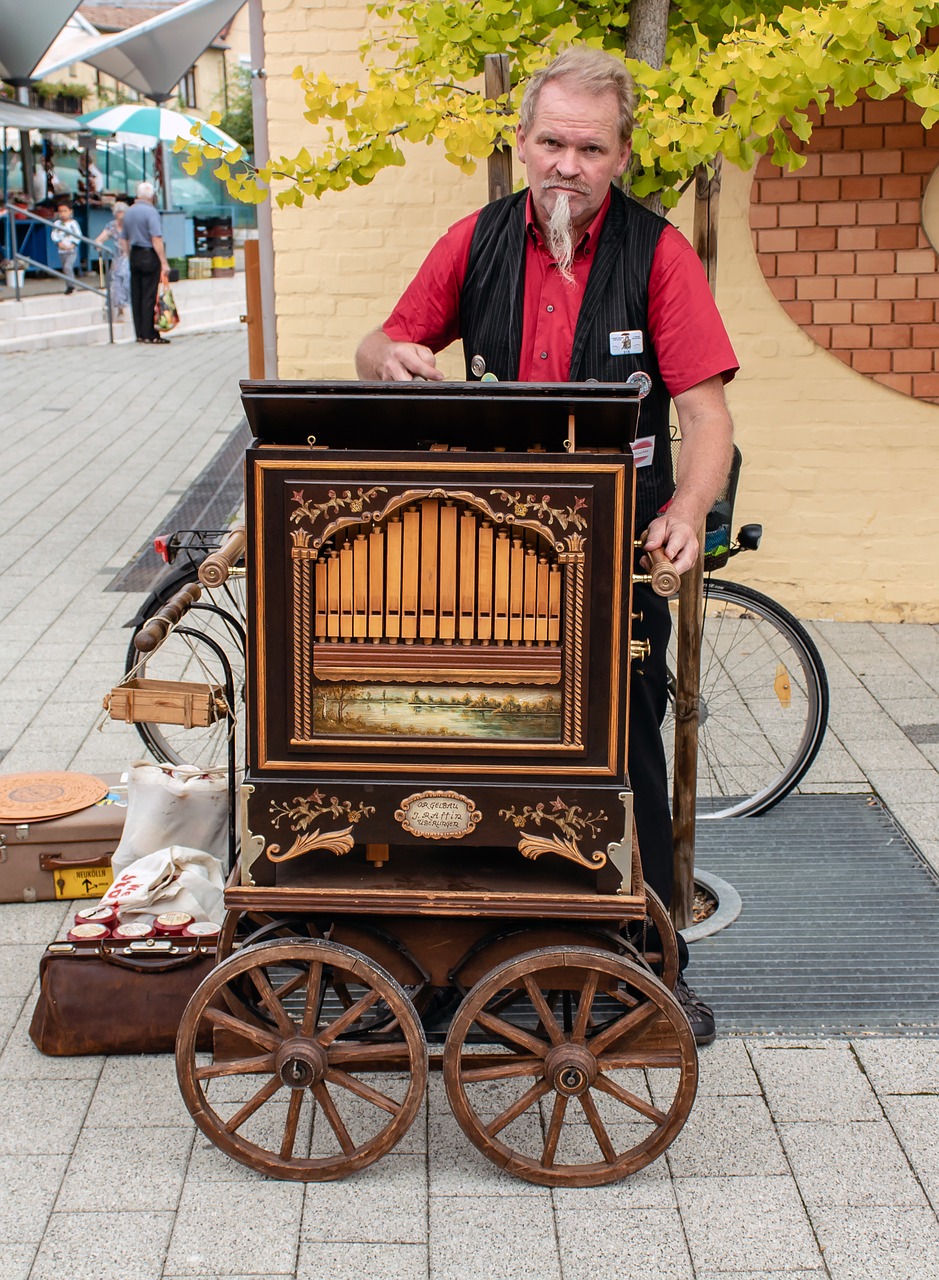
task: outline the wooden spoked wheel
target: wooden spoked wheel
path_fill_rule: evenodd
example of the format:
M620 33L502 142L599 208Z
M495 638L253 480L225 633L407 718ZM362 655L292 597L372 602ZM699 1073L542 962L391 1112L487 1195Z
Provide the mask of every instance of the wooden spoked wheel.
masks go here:
M320 922L308 914L283 915L254 911L229 911L226 915L217 949L218 960L224 959L238 949L273 940L296 938L312 938L333 941L368 956L402 986L409 1001L419 1014L423 1014L433 995L427 976L400 943L377 927L345 917ZM229 983L224 992L225 1002L234 1013L269 1021L252 983L245 975L239 983ZM334 995L346 1009L354 999L338 982L333 985ZM369 1030L372 1035L378 1030L374 1022Z
M697 1056L694 1038L683 1011L663 983L630 959L590 948L560 947L529 952L501 965L475 985L453 1018L444 1053L444 1082L453 1113L469 1139L494 1163L526 1181L552 1186L587 1186L611 1183L646 1166L672 1142L689 1115L697 1087Z
M311 916L290 916L258 911L227 910L217 945L217 957L220 962L239 948L275 938L298 937L321 937L322 933Z
M422 1026L404 991L384 969L351 948L314 938L264 942L238 951L213 969L194 994L182 1018L176 1047L177 1072L182 1095L196 1124L216 1146L243 1164L277 1178L303 1181L336 1180L368 1165L390 1150L410 1127L423 1101L427 1075L427 1048ZM225 1008L225 990L248 982L254 989L267 1020L236 1013L239 1001ZM196 1055L197 1037L206 1028L214 1033L215 1062L205 1065ZM336 996L338 988L352 998L348 1006ZM380 1033L362 1042L376 1027Z
M667 909L659 896L646 883L644 887L646 898L646 918L633 931L638 949L653 968L669 991L674 990L679 970L678 946L674 927ZM658 936L658 944L656 948L654 935L648 939L648 944L656 949L649 950L644 935L649 925L653 926L655 932Z

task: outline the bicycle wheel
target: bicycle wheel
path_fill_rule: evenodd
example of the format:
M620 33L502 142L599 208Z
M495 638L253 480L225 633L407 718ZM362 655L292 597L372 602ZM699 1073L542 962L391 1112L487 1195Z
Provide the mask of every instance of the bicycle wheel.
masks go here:
M818 650L800 622L771 598L736 583L714 579L705 582L704 615L702 638L697 793L697 815L704 820L758 814L769 810L797 786L817 755L827 727L829 699L827 678ZM662 729L671 780L674 748L675 603L673 607L673 630L669 653L669 710Z
M136 617L125 666L125 674L143 678L225 685L224 666L213 644L221 647L231 667L235 699L233 712L240 723L244 705L245 667L245 580L237 569L221 587L210 590L203 587L201 599L192 606L180 625L189 635L171 631L154 652L140 655L133 640L142 625L180 586L198 581L197 566L186 567L171 582L151 594ZM136 723L136 728L147 749L159 762L221 767L227 764L228 719L223 718L210 726L189 728L159 723ZM243 738L236 736L236 766L243 768Z

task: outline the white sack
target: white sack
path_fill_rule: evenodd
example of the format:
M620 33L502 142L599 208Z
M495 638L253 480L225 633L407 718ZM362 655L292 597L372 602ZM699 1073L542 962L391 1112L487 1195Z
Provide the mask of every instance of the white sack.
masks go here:
M139 914L155 915L170 911L186 911L196 920L209 920L221 926L225 912L223 897L224 881L221 863L214 856L201 850L174 845L154 852L132 863L121 872L102 899L102 903L115 907L122 922Z
M112 867L115 878L129 865L148 855L172 845L207 851L226 867L228 858L228 809L227 774L225 770L202 770L190 765L163 765L139 762L129 769L127 812L121 839L112 857Z

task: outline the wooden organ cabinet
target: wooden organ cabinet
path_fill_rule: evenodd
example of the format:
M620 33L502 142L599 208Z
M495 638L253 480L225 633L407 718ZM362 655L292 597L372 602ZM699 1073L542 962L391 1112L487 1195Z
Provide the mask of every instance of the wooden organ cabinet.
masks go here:
M247 457L248 611L247 769L241 804L241 878L246 906L262 907L267 886L280 907L342 909L352 889L356 911L392 914L402 904L433 914L435 895L458 896L467 915L492 909L493 899L505 894L516 917L563 914L620 917L637 884L626 754L629 687L634 476L630 446L639 418L639 391L630 386L498 384L350 384L244 382L244 404L256 439ZM228 904L239 906L238 886L230 887Z

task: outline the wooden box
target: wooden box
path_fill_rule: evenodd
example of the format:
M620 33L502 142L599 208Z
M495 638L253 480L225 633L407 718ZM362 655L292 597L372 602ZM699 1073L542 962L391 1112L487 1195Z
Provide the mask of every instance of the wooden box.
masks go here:
M195 682L185 682L141 678L130 680L112 690L104 699L104 706L112 719L131 723L150 722L181 725L186 728L209 726L224 717L225 711L224 691L218 686Z

